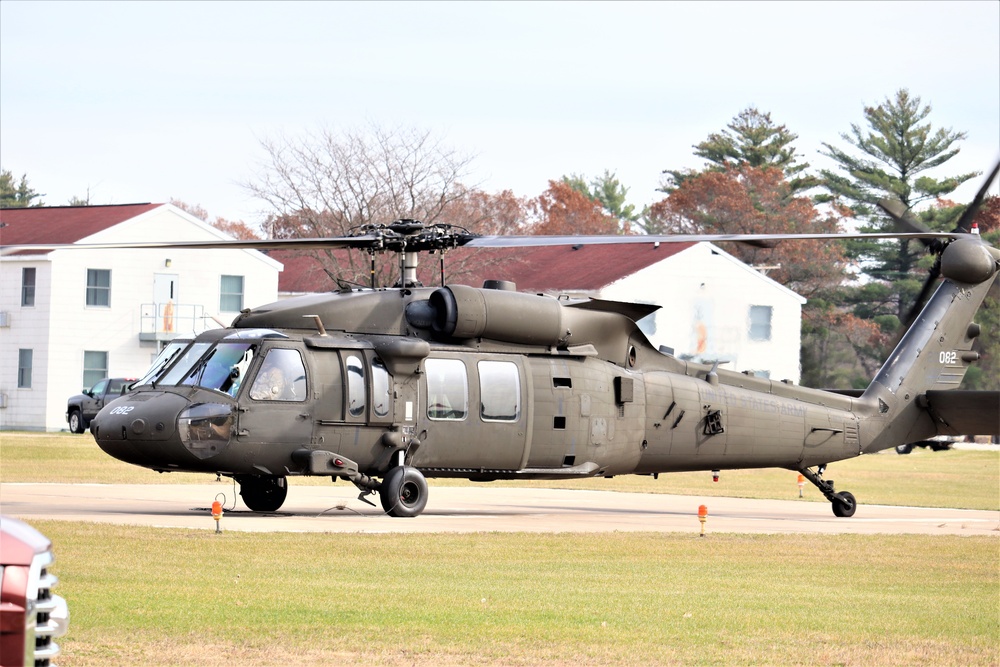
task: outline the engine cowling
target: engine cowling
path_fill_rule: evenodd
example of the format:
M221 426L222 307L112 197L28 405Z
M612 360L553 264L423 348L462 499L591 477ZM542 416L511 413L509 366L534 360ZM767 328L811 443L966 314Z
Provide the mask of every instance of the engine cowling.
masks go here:
M502 290L482 289L459 285L441 287L431 294L429 302L434 314L432 329L437 336L461 340L481 337L513 343L535 345L557 345L565 343L568 333L563 323L563 307L553 298Z

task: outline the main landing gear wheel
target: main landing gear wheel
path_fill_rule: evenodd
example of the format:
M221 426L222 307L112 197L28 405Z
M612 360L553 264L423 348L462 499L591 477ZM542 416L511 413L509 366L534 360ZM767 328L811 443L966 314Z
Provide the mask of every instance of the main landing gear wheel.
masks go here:
M235 478L240 486L240 494L244 502L249 509L256 512L275 512L281 507L287 496L287 485L285 477L275 476L240 475Z
M853 516L857 508L857 504L854 496L849 492L844 492L836 493L836 499L832 501L832 507L834 515L838 517L845 518Z
M379 490L382 507L388 515L395 517L414 517L420 514L426 506L428 494L428 488L426 480L420 471L410 466L397 466L386 473Z

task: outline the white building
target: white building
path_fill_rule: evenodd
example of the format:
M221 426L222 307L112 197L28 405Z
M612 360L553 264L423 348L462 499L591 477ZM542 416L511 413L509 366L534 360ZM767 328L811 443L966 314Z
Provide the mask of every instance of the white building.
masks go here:
M275 301L281 264L256 250L127 249L65 249L45 252L25 251L0 257L0 430L24 429L53 431L66 429L66 399L106 376L141 376L166 340L230 323L241 309ZM115 206L46 207L0 210L0 241L1 245L205 241L231 238L175 206L162 204L134 204Z
M519 291L660 305L660 309L638 323L654 345L669 348L677 357L706 363L725 362L724 369L750 372L777 380L800 381L801 310L807 300L710 243L647 244L631 245L593 245L452 250L447 257L447 282L481 286L485 279L514 281ZM280 296L332 290L336 287L317 260L301 251L272 251L287 267L278 279ZM420 274L426 285L438 282L437 262L424 260Z

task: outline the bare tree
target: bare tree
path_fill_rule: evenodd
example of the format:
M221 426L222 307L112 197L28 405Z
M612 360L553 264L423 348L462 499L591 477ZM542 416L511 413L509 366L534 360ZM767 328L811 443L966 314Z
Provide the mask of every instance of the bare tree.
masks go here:
M462 182L473 159L448 147L429 131L400 127L389 129L371 124L360 130L323 130L297 138L268 139L261 142L266 155L254 180L243 184L245 189L268 204L271 213L264 225L265 234L279 238L344 236L364 224L388 224L398 219L415 219L426 223L445 222L441 217L470 191ZM363 281L368 274L368 258L361 254L324 252L323 262L332 280ZM378 264L392 264L388 259Z

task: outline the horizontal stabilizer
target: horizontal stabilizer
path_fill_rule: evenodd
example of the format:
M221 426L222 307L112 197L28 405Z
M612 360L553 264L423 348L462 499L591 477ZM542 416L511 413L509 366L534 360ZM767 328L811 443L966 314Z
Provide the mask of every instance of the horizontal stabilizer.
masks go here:
M966 436L985 435L1000 435L1000 391L948 390L929 390L918 399L920 405L926 409L936 422L938 435L962 435Z
M654 304L644 304L616 301L601 299L591 299L564 304L568 307L582 310L586 310L617 313L625 316L634 321L637 321L661 308L661 306Z

